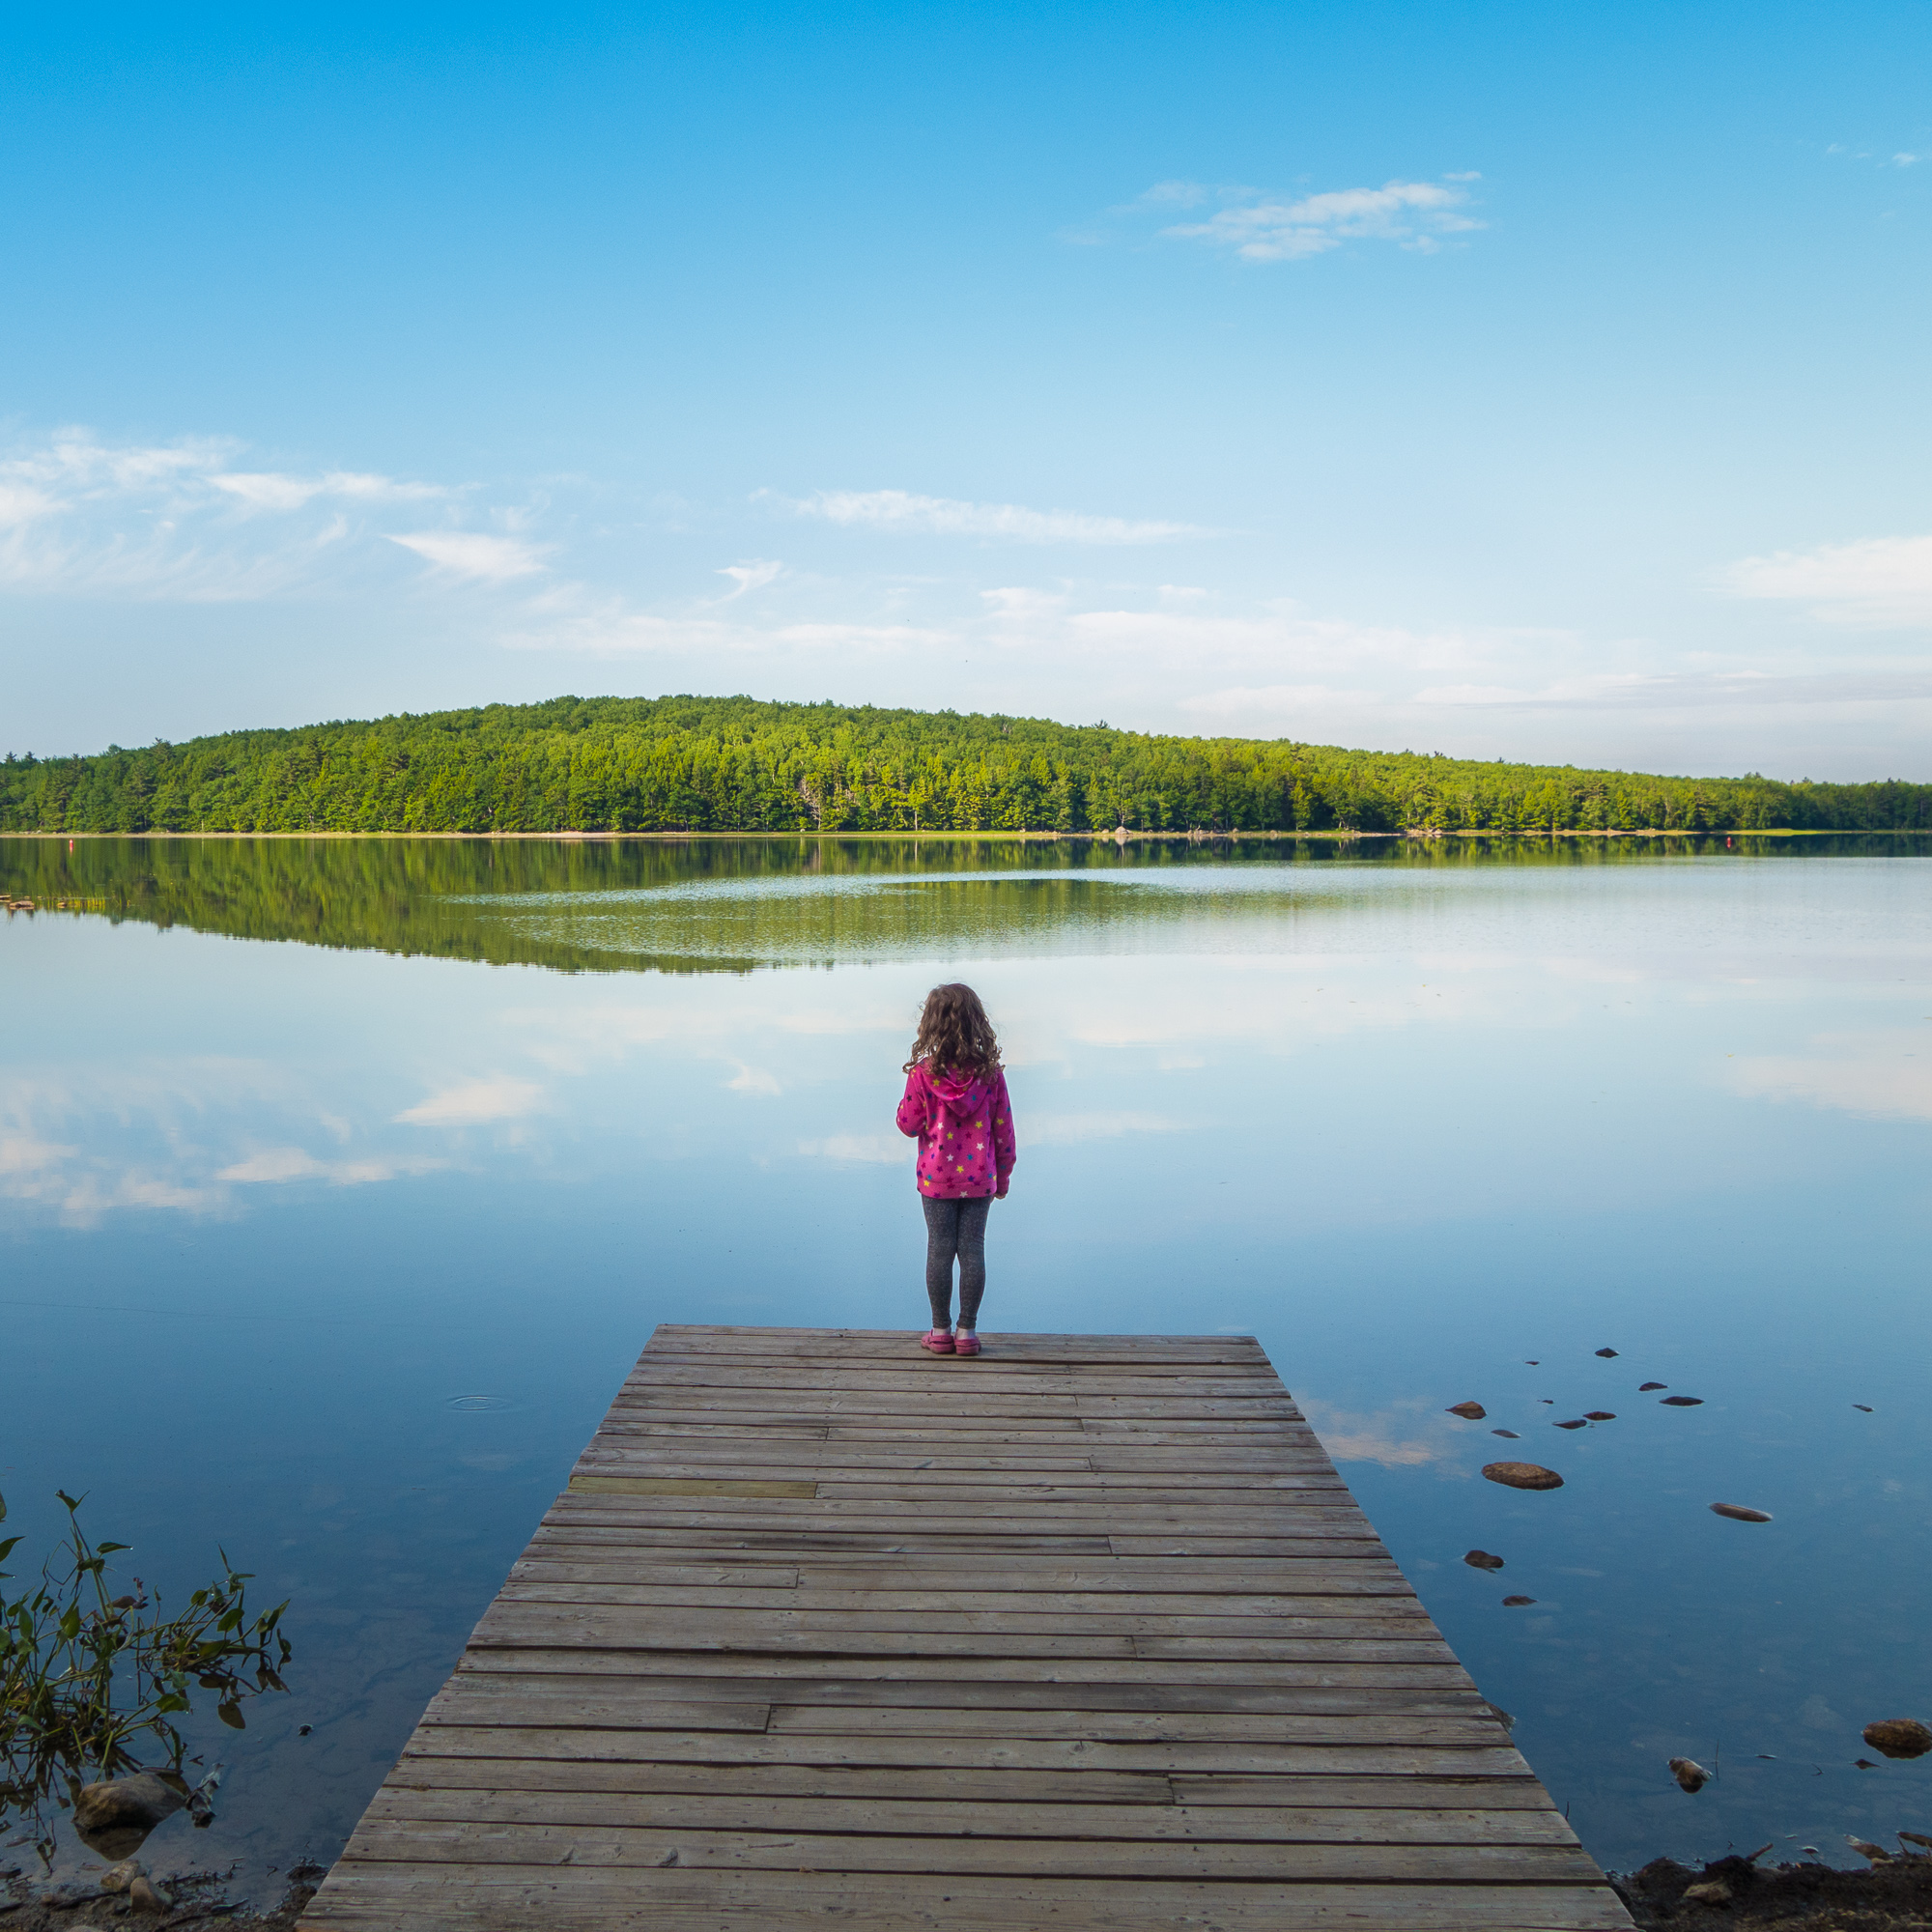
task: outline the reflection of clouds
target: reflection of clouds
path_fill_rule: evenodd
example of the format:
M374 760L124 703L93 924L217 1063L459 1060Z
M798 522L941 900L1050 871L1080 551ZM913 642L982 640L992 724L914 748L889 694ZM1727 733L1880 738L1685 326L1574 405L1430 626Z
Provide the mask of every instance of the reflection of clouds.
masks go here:
M1433 1443L1403 1433L1415 1427L1416 1417L1386 1409L1371 1414L1351 1413L1316 1401L1300 1400L1301 1409L1334 1463L1368 1462L1390 1467L1422 1465L1448 1460L1447 1444Z
M1798 1101L1873 1118L1932 1121L1932 1030L1818 1036L1812 1044L1825 1050L1809 1057L1741 1057L1727 1072L1734 1090L1748 1097Z
M318 1122L341 1144L352 1138L348 1121L316 1107L293 1076L260 1062L208 1057L16 1076L0 1082L0 1198L35 1207L71 1226L89 1227L121 1210L162 1209L203 1217L234 1211L236 1186L320 1180L340 1186L386 1180L446 1164L412 1153L400 1158L372 1154L322 1160L279 1136L313 1131ZM263 1134L264 1115L286 1117Z
M356 1160L322 1161L298 1147L268 1149L219 1171L213 1178L218 1182L241 1184L279 1183L317 1179L338 1185L365 1184L431 1171L448 1164L435 1157L375 1158Z
M1148 1113L1118 1111L1098 1111L1082 1113L1038 1115L1020 1122L1021 1136L1027 1146L1072 1145L1094 1140L1137 1134L1187 1131L1185 1122Z
M775 1095L781 1094L783 1090L776 1076L766 1069L753 1066L743 1062L735 1062L738 1070L735 1075L724 1084L729 1090L742 1093Z
M916 1145L908 1137L895 1134L841 1134L798 1143L798 1154L843 1162L862 1162L895 1165L911 1160Z
M532 1082L502 1076L468 1080L445 1089L395 1116L397 1122L419 1125L451 1126L472 1125L524 1117L536 1109L542 1102L543 1091Z

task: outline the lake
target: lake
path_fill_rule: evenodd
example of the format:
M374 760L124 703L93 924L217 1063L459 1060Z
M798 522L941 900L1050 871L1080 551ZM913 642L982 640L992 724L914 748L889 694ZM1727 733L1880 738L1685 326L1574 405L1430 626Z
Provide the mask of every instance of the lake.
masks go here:
M228 1866L261 1898L297 1858L332 1859L658 1321L924 1326L922 1221L894 1111L921 998L937 979L970 979L1002 1031L1021 1147L1011 1196L993 1212L983 1328L1257 1335L1436 1620L1591 1851L1609 1867L1760 1846L1857 1864L1844 1840L1932 1829L1932 1762L1860 1764L1863 1723L1932 1713L1924 1605L1932 1594L1932 841L1544 842L80 840L0 839L0 891L37 905L5 918L0 1174L6 1208L0 1483L24 1557L57 1533L56 1487L87 1496L82 1521L173 1601L216 1572L218 1544L289 1613L291 1694L255 1699L242 1734L196 1718L195 1748L226 1768L212 1827L171 1819L143 1853L159 1870ZM1561 1492L1521 1494L1477 1475L1505 1454L1557 1466ZM1664 1767L1682 1754L1719 1773L1689 1798ZM1762 1525L1714 1517L1717 1500L1771 1512Z

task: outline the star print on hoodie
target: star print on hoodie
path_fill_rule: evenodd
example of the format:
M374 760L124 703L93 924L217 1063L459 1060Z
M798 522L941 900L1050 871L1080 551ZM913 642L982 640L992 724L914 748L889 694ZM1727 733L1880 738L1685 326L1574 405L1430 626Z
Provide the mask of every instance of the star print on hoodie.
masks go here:
M919 1191L935 1199L1005 1196L1017 1154L1005 1073L997 1067L988 1074L959 1074L920 1062L909 1075L896 1117L898 1130L920 1143L916 1169Z

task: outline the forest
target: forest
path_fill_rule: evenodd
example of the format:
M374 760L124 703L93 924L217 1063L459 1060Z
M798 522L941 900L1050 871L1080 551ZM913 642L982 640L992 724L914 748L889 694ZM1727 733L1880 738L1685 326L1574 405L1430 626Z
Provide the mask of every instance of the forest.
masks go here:
M1762 778L1692 778L1339 749L1280 739L1178 737L1014 717L682 696L654 698L574 698L231 733L61 758L10 754L0 761L0 832L89 833L1062 832L1485 833L1510 835L1619 832L1914 831L1932 829L1932 784L1892 781L1845 784Z

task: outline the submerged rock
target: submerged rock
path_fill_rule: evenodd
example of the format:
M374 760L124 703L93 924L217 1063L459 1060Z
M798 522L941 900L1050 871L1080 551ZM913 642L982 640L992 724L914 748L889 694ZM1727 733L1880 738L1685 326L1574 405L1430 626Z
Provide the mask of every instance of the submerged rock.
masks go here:
M1894 1759L1914 1759L1932 1751L1932 1730L1920 1721L1906 1718L1875 1721L1865 1726L1861 1735L1866 1743L1887 1757Z
M1703 1406L1703 1399L1681 1395L1663 1397L1660 1406Z
M1709 1506L1712 1512L1721 1517L1739 1521L1759 1523L1768 1522L1774 1520L1771 1514L1750 1507L1725 1503L1714 1503Z
M1502 1605L1506 1607L1517 1607L1533 1605L1537 1600L1525 1595L1509 1595L1502 1600Z
M1481 1404L1471 1400L1447 1406L1446 1412L1472 1420L1485 1419L1487 1411Z
M74 1796L73 1817L76 1833L89 1848L104 1858L125 1859L138 1849L156 1827L185 1805L185 1795L156 1773L142 1772L125 1777L84 1785Z
M1556 1472L1539 1464L1517 1462L1498 1462L1484 1466L1481 1473L1485 1479L1511 1488L1531 1491L1547 1491L1562 1487L1564 1479Z
M1710 1780L1711 1774L1696 1761L1687 1758L1671 1758L1668 1762L1668 1767L1679 1785L1687 1793L1695 1794Z
M1467 1566L1489 1571L1499 1570L1505 1566L1504 1558L1479 1548L1469 1550L1463 1559Z

